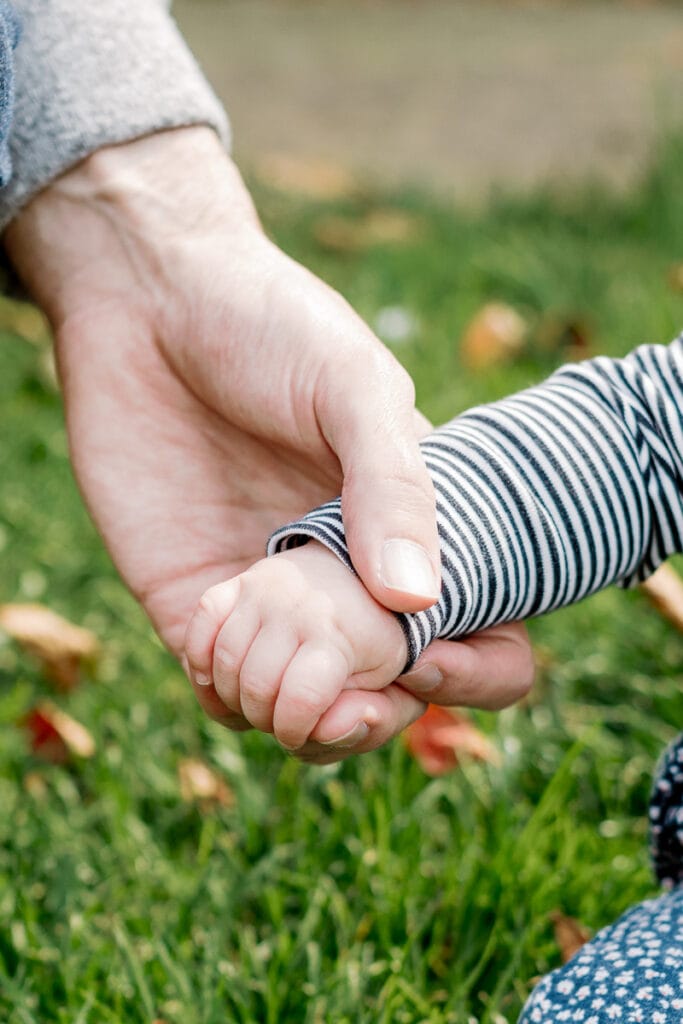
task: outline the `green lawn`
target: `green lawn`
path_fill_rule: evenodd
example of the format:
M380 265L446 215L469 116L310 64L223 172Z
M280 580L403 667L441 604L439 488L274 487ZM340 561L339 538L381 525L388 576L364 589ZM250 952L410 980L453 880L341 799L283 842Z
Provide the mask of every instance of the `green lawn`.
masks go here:
M98 678L58 701L89 728L98 742L95 758L69 767L40 766L15 722L48 688L31 660L7 642L0 644L0 1017L9 1024L151 1024L158 1017L171 1024L324 1024L457 1024L514 1021L534 978L560 961L548 915L558 907L595 929L655 890L647 859L645 812L655 758L683 718L683 640L635 593L610 592L531 626L543 665L532 699L520 708L477 716L503 752L502 767L472 766L435 781L425 776L399 742L376 754L325 769L303 767L258 735L232 736L202 717L184 680L117 579L81 506L69 470L58 397L42 367L40 349L5 331L0 338L0 600L40 600L99 633L105 648ZM294 201L262 188L256 191L267 227L285 248L339 288L371 323L383 306L402 305L419 323L416 338L395 350L415 377L421 406L434 420L539 379L562 359L562 347L541 345L552 317L586 322L595 352L624 353L641 341L668 341L683 324L683 297L666 282L671 265L683 259L683 141L662 147L653 172L636 195L619 201L594 190L567 197L498 198L482 213L455 210L416 193L317 204ZM482 378L464 371L456 342L470 315L489 299L509 301L535 325L536 355ZM330 211L355 217L386 203L415 212L425 222L421 236L406 245L333 254L315 243L315 223ZM235 807L206 814L180 800L177 763L187 756L202 757L222 773L236 794ZM45 775L46 795L27 794L23 777L37 768Z

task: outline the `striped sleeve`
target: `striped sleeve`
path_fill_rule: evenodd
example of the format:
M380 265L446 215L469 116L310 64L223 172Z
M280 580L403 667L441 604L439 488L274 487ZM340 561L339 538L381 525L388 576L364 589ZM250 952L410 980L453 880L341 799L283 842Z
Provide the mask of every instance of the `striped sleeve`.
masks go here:
M436 491L442 567L442 588L439 602L425 612L398 616L409 644L409 668L434 638L460 638L496 624L529 618L573 603L615 582L627 587L647 577L670 554L683 550L683 335L669 346L643 346L624 359L600 358L563 367L543 383L493 404L474 408L434 432L421 445ZM346 546L339 499L276 531L268 543L268 554L317 538L353 569Z

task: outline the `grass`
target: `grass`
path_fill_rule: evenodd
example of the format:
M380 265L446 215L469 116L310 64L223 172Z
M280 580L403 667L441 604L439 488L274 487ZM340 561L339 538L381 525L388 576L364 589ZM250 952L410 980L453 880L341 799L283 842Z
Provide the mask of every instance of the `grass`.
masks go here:
M186 683L119 582L84 512L70 475L58 396L44 372L41 351L6 329L0 338L0 600L40 600L99 633L106 648L98 679L59 701L97 737L96 757L68 767L42 766L31 754L16 721L47 688L34 664L7 642L0 649L0 1019L10 1024L150 1024L159 1017L170 1024L327 1024L494 1024L515 1019L534 978L559 963L549 915L557 907L596 929L655 890L647 859L645 815L650 781L658 753L683 719L683 640L635 593L609 592L531 626L542 664L534 696L521 707L477 717L503 751L502 767L472 765L439 780L427 779L399 742L366 758L323 769L303 767L280 752L267 737L228 735L200 715ZM662 146L651 173L634 196L619 201L590 188L571 196L499 197L478 214L449 208L422 195L367 196L337 204L295 202L261 188L259 200L268 228L284 247L342 290L371 323L383 306L401 304L418 319L418 335L396 351L415 377L421 406L436 420L542 377L564 357L557 346L484 377L465 372L458 359L457 338L472 313L487 299L509 301L542 330L554 316L587 323L595 352L624 353L641 341L666 341L683 323L683 297L667 285L667 271L683 254L683 142ZM402 246L339 254L323 250L314 241L316 221L331 212L352 217L386 202L413 212L425 222L422 236ZM236 793L236 806L206 813L180 800L176 765L186 756L201 756L225 776ZM46 793L30 795L23 779L37 769L45 779Z

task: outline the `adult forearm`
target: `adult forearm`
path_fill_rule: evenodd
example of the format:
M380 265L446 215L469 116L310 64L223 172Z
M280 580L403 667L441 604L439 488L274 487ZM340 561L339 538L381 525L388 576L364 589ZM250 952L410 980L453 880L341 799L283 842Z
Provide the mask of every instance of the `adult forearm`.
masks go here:
M16 101L10 144L13 166L12 181L0 193L0 228L5 226L29 199L63 172L102 146L128 141L167 128L206 123L215 129L227 145L229 132L225 114L180 35L162 0L109 0L105 3L82 0L13 0L22 22L22 33L15 60Z

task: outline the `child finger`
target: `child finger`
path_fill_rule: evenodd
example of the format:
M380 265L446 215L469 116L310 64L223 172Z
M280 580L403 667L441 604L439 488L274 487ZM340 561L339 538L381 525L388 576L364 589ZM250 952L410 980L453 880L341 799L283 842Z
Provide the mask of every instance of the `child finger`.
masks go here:
M254 605L248 603L238 605L221 628L216 639L213 652L212 671L213 684L218 695L230 712L242 714L239 683L240 672L245 658L261 626L258 608Z
M185 638L185 654L184 665L192 682L199 686L207 686L211 680L214 645L219 632L224 623L234 609L238 600L240 591L239 579L234 579L209 588L203 595L187 627Z
M306 643L300 647L284 673L275 705L273 716L273 730L278 741L287 749L296 750L304 744L323 713L330 707L341 692L349 674L349 666L343 654L336 649L317 646L311 643Z
M400 686L392 684L377 693L360 690L345 690L321 719L309 738L322 748L344 750L356 753L363 753L381 746L409 725L425 711L425 703L404 691ZM366 725L368 729L359 731L358 725Z
M251 645L244 659L239 675L239 693L243 716L257 729L269 733L273 731L273 715L275 704L283 675L299 648L299 639L292 629L271 626L262 628Z

